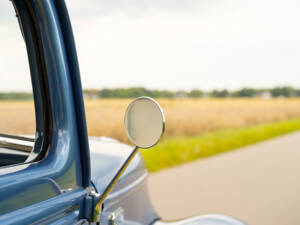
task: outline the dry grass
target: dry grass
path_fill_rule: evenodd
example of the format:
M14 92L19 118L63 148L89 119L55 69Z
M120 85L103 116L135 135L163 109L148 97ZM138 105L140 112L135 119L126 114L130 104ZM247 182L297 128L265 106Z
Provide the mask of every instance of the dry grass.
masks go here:
M34 105L32 101L12 101L10 102L6 101L2 101L4 102L0 102L0 116L1 120L0 125L0 133L15 134L34 134L36 126L35 122L35 118Z
M289 119L300 117L300 99L272 99L268 100L258 99L178 99L174 100L166 99L157 99L164 109L166 116L166 135L163 137L186 136L193 136L208 132L232 128L243 128L255 125L278 121L283 121ZM113 137L125 142L127 139L123 127L123 117L127 106L131 100L111 99L113 100L104 99L102 100L85 100L88 125L89 135L96 136L100 135Z
M189 136L193 136L208 132L232 128L243 128L255 125L284 120L300 117L300 99L272 99L268 100L258 99L178 99L174 100L166 99L157 99L164 109L166 116L166 133L165 137ZM94 136L107 136L116 138L122 141L127 141L123 126L123 118L126 108L130 101L127 99L105 99L101 100L85 100L89 135ZM0 132L8 133L33 134L35 130L34 108L32 101L24 101L22 102L0 102L0 118L2 119L0 125Z

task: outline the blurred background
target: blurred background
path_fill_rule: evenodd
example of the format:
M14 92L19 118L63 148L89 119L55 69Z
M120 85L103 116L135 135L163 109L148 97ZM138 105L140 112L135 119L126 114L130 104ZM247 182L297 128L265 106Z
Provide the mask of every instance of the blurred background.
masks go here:
M231 215L251 224L300 224L300 217L297 210L300 205L300 197L298 193L300 186L299 168L300 122L300 2L295 0L176 0L106 0L67 0L75 37L82 76L89 136L108 136L129 144L123 126L123 118L127 106L133 98L146 95L158 100L166 113L166 133L154 151L142 151L146 165L150 172L149 191L155 207L163 218L172 219L209 213L219 213ZM35 120L29 69L26 50L10 1L1 1L0 6L7 14L0 14L0 73L0 118L0 133L16 134L33 134L35 130Z

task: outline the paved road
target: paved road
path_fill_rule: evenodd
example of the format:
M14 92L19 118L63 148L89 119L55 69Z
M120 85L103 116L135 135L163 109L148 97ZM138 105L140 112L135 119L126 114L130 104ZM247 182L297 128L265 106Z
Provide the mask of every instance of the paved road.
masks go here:
M300 132L290 134L244 148L239 150L200 160L181 166L150 175L149 180L149 192L155 207L162 218L169 219L212 213L220 213L230 215L240 219L250 225L300 225Z

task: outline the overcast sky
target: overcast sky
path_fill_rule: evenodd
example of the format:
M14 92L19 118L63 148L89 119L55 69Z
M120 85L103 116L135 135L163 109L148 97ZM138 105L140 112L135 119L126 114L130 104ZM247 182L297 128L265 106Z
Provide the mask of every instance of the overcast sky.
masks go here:
M190 89L197 88L207 90L215 88L222 88L235 89L246 86L257 87L271 87L277 85L291 85L300 88L300 1L296 0L148 0L67 0L76 40L83 84L84 88L144 86L149 88L164 89ZM21 36L14 19L3 16L7 11L0 13L0 34L0 73L5 75L0 77L0 90L21 90L28 89L28 80L24 81L28 71L25 59L26 55ZM9 0L0 2L1 10L9 6Z

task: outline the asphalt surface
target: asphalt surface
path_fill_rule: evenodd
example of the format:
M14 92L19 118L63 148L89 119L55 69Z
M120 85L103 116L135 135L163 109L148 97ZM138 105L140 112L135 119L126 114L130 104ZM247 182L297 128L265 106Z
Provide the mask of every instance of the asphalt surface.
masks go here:
M250 225L300 225L300 132L296 132L291 134L286 135L263 142L209 158L200 160L156 173L150 175L148 183L149 187L150 196L157 211L163 219L175 219L197 215L216 213L230 215L239 219Z

